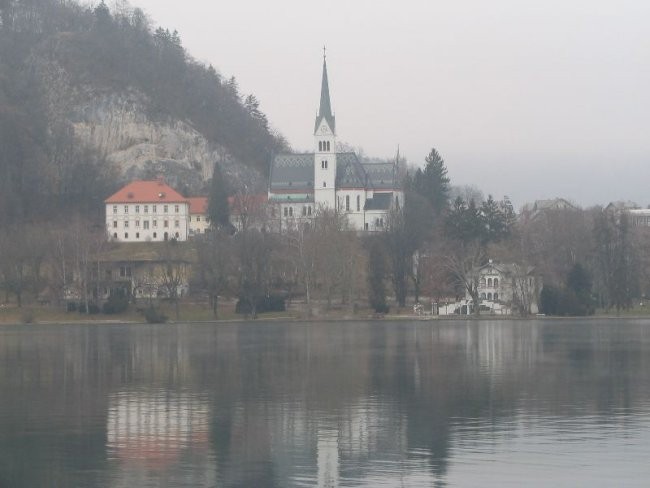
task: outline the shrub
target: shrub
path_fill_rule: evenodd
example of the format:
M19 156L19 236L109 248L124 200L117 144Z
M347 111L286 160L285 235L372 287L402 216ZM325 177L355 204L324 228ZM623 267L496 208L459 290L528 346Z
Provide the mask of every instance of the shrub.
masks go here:
M122 313L126 311L128 307L128 300L125 296L117 295L111 295L108 300L104 304L101 311L105 314L117 314Z
M279 311L286 311L285 297L276 294L274 295L256 297L254 300L256 307L256 312L261 313ZM250 301L246 298L240 296L235 308L235 312L239 314L252 314L252 307Z
M168 317L161 312L157 310L152 306L151 306L144 311L145 320L148 322L146 323L155 324L159 324L166 323Z

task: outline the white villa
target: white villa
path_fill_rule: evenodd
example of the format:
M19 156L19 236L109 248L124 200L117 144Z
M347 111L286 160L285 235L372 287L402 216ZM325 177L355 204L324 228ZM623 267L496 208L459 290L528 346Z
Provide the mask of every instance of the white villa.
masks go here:
M324 57L323 66L320 106L314 127L314 153L276 155L271 164L268 197L281 230L293 227L300 223L308 223L319 209L331 209L345 214L352 229L363 231L378 231L383 229L387 222L389 212L403 204L403 194L398 181L397 163L362 163L354 152L336 152L336 120L331 108L326 61Z
M163 178L151 181L138 180L130 183L105 200L106 210L106 228L108 233L114 241L125 242L163 241L174 239L181 241L187 240L189 233L189 226L190 204L188 200L165 183Z

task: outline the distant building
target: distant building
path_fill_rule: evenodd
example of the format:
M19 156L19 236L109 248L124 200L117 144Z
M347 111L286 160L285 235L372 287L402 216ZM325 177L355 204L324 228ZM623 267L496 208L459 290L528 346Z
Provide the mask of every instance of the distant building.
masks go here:
M509 314L522 312L536 314L539 310L538 300L541 289L541 278L534 273L534 267L520 265L513 263L494 263L491 259L489 263L478 269L478 291L482 306L487 308L494 313ZM468 292L465 299L472 299Z
M165 183L163 178L151 181L138 180L130 183L105 200L106 212L106 228L108 233L114 241L127 242L163 241L174 239L181 241L187 240L189 233L189 214L190 204L187 199Z
M580 208L564 198L554 198L556 199L537 200L533 203L525 204L522 208L520 214L521 218L528 220L534 220L546 212L562 210L577 210Z
M210 229L210 224L208 216L208 197L192 197L187 199L189 203L189 237L204 234Z
M514 263L496 263L490 260L487 264L473 270L471 274L477 285L481 313L489 313L499 315L526 314L537 314L539 310L539 301L542 285L542 279L535 271L534 267L521 265ZM439 315L451 315L455 314L468 315L473 313L475 304L472 296L466 290L464 299L452 301L447 300L438 305L437 310Z
M271 163L268 195L279 231L309 222L320 209L336 210L346 215L351 228L358 230L373 231L382 230L387 223L389 211L403 204L403 194L398 179L397 163L362 163L354 152L337 152L336 141L336 120L331 107L326 60L324 59L323 66L320 105L314 126L314 152L299 154L278 154Z

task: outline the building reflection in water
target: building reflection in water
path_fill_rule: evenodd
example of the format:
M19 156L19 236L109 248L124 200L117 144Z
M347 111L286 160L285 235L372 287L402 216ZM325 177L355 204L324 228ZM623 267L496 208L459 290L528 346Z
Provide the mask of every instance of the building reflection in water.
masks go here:
M114 480L114 486L136 486L150 478L167 479L173 478L183 472L181 465L191 458L192 472L186 472L183 484L193 481L203 486L216 483L216 464L211 450L209 429L210 423L209 406L207 402L192 394L174 392L160 389L148 391L134 390L110 394L108 400L107 435L107 457L118 464L116 468L120 474Z

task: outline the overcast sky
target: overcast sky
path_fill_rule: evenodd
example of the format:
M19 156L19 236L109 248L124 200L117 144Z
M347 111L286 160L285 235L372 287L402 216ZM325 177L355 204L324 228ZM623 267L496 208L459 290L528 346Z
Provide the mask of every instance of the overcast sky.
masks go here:
M399 143L402 153L411 163L421 164L432 146L444 156L453 184L472 184L498 197L509 194L516 206L536 199L563 196L584 205L629 198L646 207L650 202L650 0L400 0L333 0L318 2L307 0L238 0L209 2L205 0L132 0L131 4L145 9L155 25L177 29L190 55L214 66L225 76L237 76L242 93L255 93L273 126L286 136L295 149L312 149L313 120L318 107L323 45L327 46L331 94L339 140L363 149L368 156L392 157Z

